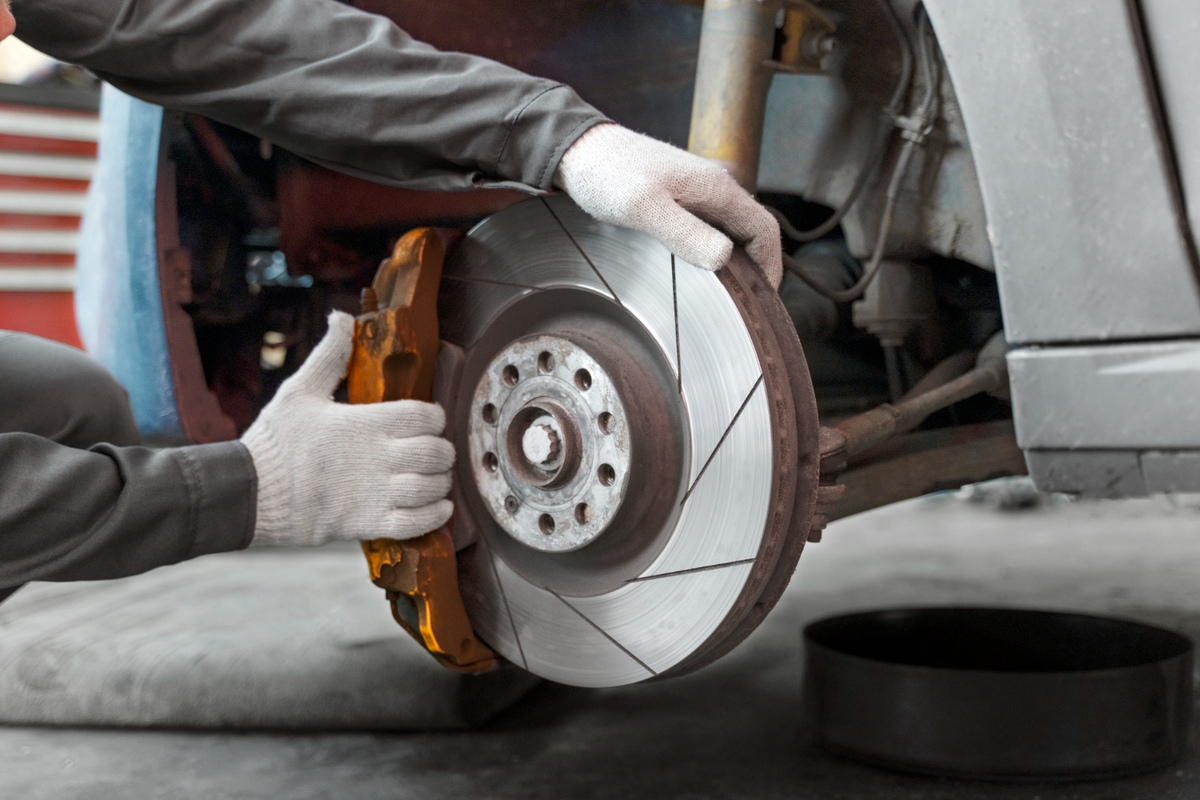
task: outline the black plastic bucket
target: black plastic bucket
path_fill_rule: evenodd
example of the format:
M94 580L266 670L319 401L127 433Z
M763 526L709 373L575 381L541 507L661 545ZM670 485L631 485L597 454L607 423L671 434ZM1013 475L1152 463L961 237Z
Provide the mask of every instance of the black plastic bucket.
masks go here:
M865 612L810 623L805 630L805 716L809 727L825 744L854 757L882 765L935 774L1010 780L1093 779L1150 771L1175 763L1186 746L1192 711L1192 642L1179 634L1141 623L1082 614L986 608L933 608Z

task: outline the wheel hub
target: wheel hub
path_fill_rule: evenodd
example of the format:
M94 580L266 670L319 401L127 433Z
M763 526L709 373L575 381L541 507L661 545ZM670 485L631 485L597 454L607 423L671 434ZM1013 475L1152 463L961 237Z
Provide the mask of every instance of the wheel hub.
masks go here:
M492 519L512 538L538 551L566 552L582 548L603 534L621 506L630 475L630 446L624 405L606 371L585 349L562 337L542 335L514 341L493 358L474 389L469 426L470 455L475 483Z

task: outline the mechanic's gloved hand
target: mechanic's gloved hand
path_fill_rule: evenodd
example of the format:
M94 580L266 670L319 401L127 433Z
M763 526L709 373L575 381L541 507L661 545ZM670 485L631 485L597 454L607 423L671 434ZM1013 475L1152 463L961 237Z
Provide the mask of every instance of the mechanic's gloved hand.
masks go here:
M450 518L453 505L446 498L455 448L441 436L446 420L440 405L409 400L354 406L334 402L331 395L344 375L351 351L354 321L347 313L331 312L328 332L297 373L286 381L242 438L252 457L258 474L257 517L253 541L258 544L317 545L333 540L414 537L438 528Z
M773 286L778 287L782 276L781 244L778 222L723 169L703 158L612 123L603 123L587 131L565 152L556 171L553 183L567 192L582 209L597 219L650 233L687 262L714 271L728 263L733 247L730 237L742 244Z

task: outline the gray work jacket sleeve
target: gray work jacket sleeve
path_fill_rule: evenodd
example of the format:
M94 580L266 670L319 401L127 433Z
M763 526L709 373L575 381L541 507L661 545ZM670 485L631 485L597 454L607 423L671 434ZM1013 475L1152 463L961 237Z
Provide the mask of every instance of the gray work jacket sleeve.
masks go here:
M71 448L30 433L0 433L0 599L30 580L61 581L123 577L206 554L247 548L254 530L257 479L251 456L239 441L160 450L99 444L88 450Z
M457 189L507 181L550 190L553 173L564 151L584 132L606 118L564 85L530 76L482 57L440 51L416 41L389 20L328 0L11 0L19 38L57 59L82 65L129 94L165 107L198 113L256 134L321 165L380 183L423 189Z

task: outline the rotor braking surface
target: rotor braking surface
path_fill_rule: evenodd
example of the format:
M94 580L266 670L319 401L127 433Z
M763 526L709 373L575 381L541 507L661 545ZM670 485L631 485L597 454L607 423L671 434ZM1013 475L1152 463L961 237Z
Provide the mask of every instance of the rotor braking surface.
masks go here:
M564 683L588 686L621 685L693 669L726 652L753 629L782 592L807 534L816 487L816 411L799 341L779 299L743 254L717 275L677 261L663 245L647 235L599 223L562 196L527 200L483 221L458 243L448 262L439 302L443 338L464 350L460 392L445 399L459 452L456 512L473 533L459 551L462 593L476 633L500 654L531 672ZM589 389L575 382L581 367L590 377ZM589 506L581 524L573 514L582 502ZM597 433L607 411L611 433ZM612 467L612 487L599 479Z

